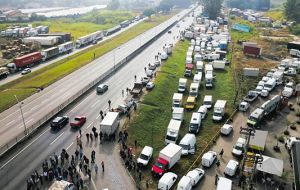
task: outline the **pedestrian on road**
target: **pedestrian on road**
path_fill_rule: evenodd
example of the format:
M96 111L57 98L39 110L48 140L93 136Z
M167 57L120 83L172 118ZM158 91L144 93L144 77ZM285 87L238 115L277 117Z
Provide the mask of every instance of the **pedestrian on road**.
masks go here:
M140 169L139 171L139 179L141 182L142 178L142 173Z
M89 133L86 133L87 141L89 141Z
M80 187L83 188L83 181L81 177L79 181L80 183Z
M92 128L92 132L95 133L97 129L96 128L94 125Z
M124 97L124 90L122 88L122 97Z
M93 134L92 133L88 134L90 135L90 139L93 140Z
M144 69L145 73L147 69L146 68L145 66Z
M79 190L80 186L79 179L76 183L76 189Z
M111 100L108 100L109 109L111 106Z
M102 170L104 173L104 161L101 162Z
M98 172L98 166L95 162L94 168L96 175Z
M79 164L79 171L82 171L82 168L83 166L81 161Z
M135 75L134 74L135 83L136 81L137 76Z
M222 159L222 157L224 152L223 148L222 148L219 154Z
M101 130L99 135L100 137L100 144L102 144L103 134Z
M41 175L39 175L39 179L41 183L42 186L43 184L43 176Z
M89 169L88 168L87 173L89 180L91 180L91 170Z
M103 111L101 109L100 111L100 115L102 116L103 115Z
M128 132L125 130L124 129L124 133L125 141L126 141L128 136Z
M220 165L220 161L218 159L216 162L217 167L221 166Z
M82 132L80 128L79 131L80 137L79 135L80 139L82 135Z
M215 185L217 185L219 178L218 174L216 174L215 179Z

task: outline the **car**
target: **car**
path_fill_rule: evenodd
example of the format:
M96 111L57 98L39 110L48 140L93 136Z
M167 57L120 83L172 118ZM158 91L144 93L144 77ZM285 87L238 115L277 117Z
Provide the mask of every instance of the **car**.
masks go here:
M265 84L270 78L268 77L263 77L262 80Z
M284 71L284 74L288 76L296 76L297 74L297 70L293 68L291 68L286 71Z
M141 166L146 166L149 162L152 156L153 152L153 148L149 146L145 146L142 151L140 155L137 160L137 164Z
M146 86L146 89L149 90L153 89L155 85L153 82L148 82Z
M233 130L233 126L229 124L225 124L221 127L221 131L220 131L222 135L226 135L226 136L230 135Z
M170 30L167 32L170 34L173 32Z
M31 69L29 68L24 68L26 69L22 70L21 74L24 75L25 75L31 72Z
M108 89L108 85L104 84L99 84L101 85L98 85L97 89L97 93L103 93L107 91Z
M244 147L246 143L246 139L239 137L236 143L233 147L232 153L234 156L241 157L243 155L244 151Z
M59 116L52 120L50 125L52 129L60 129L69 123L69 117L67 116Z
M158 188L156 189L163 190L170 190L174 184L178 177L175 173L169 172L167 173L166 173L160 178L158 184Z
M155 70L156 69L156 65L153 63L151 64L149 64L148 67L149 70Z
M146 86L147 83L150 82L150 78L148 77L143 77L142 76L141 81L144 86Z
M209 167L213 164L217 157L217 153L213 151L209 151L205 153L202 157L202 166L207 167Z
M71 122L70 125L70 126L74 128L78 128L82 126L86 121L86 117L84 116L77 116L73 119L75 120Z
M251 105L247 102L244 101L240 103L239 107L239 111L246 112L250 106Z
M199 107L198 112L199 113L201 114L201 119L204 119L206 117L207 111L207 107L204 105L203 105Z
M151 70L149 70L149 69L145 71L147 77L148 77L152 78L154 74L155 71Z
M186 69L184 75L186 77L192 77L193 73L192 75L192 70L188 69Z
M157 66L156 67L160 66L161 62L158 60L153 63Z
M188 172L186 176L190 178L192 182L192 186L194 186L204 177L205 173L205 171L204 170L199 168L195 168L194 170Z

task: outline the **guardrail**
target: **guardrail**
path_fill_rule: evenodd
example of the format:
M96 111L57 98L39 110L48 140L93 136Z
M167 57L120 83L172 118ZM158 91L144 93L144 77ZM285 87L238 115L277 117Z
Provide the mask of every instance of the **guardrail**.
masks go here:
M179 21L176 20L172 22L166 27L166 28L157 34L152 37L145 43L134 51L109 69L99 77L95 80L87 85L74 95L63 103L54 109L49 113L41 119L34 124L28 127L27 128L27 134L23 133L19 135L18 135L12 140L5 144L0 147L0 157L1 157L10 150L34 134L39 128L41 126L47 122L50 119L63 110L69 105L78 99L89 90L95 86L95 85L111 76L111 74L112 74L118 70L142 51L154 41L155 41L157 37L159 37L172 27ZM187 14L186 14L180 18L183 19Z

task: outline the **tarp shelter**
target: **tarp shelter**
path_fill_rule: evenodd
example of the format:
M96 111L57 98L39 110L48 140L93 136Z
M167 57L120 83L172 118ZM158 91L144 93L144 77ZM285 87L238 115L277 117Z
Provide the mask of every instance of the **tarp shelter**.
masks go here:
M282 176L283 170L283 160L270 157L262 155L263 159L263 160L261 164L257 164L257 170L270 174L276 175L280 177Z
M248 32L246 33L250 32L250 27L246 25L241 24L237 24L237 23L233 25L232 28L239 31L244 32Z
M250 137L249 145L249 149L250 148L254 150L260 151L264 151L265 146L268 133L268 131L256 130L255 131L255 135Z

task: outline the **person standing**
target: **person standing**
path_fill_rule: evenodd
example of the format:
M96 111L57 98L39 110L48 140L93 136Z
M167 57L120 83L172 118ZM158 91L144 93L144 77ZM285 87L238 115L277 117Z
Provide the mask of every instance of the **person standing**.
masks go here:
M101 162L102 170L104 173L104 161Z
M124 97L124 90L122 88L122 97Z
M222 148L219 154L221 158L222 158L222 157L224 153L224 152L223 148Z
M82 133L81 128L80 130L79 128L80 139L82 135Z
M94 168L96 175L98 172L98 166L95 162Z
M219 178L218 174L216 174L215 179L215 185L217 185Z
M89 133L86 133L87 141L89 141Z
M108 100L109 110L111 107L111 100Z

